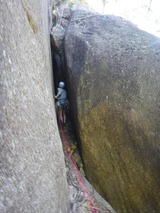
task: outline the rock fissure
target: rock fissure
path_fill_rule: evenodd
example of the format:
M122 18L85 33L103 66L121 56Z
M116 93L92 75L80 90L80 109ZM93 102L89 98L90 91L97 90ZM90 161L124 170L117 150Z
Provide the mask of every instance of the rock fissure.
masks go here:
M70 115L78 141L72 144L73 136L68 129L71 121L69 120L65 130L70 142L69 149L78 165L80 171L84 174L83 170L84 166L86 176L94 188L82 177L100 213L115 211L96 193L95 188L115 208L118 213L138 213L158 212L160 208L159 178L160 174L160 168L158 163L160 159L160 81L160 40L154 36L142 31L123 19L113 16L102 16L79 5L73 8L68 7L65 1L57 0L1 1L1 18L0 22L2 59L1 68L1 94L0 103L2 110L0 115L1 119L1 187L0 208L3 213L18 212L39 212L74 213L91 211L88 201L84 195L83 187L79 184L68 158L68 150L63 148L57 125L53 92L57 86L58 82L62 80L66 82L70 103ZM54 75L54 89L52 78L49 31L51 19L52 21L51 40ZM79 143L83 164L80 158L78 150L73 147ZM48 12L51 12L53 16L48 18ZM53 7L52 11L47 10Z

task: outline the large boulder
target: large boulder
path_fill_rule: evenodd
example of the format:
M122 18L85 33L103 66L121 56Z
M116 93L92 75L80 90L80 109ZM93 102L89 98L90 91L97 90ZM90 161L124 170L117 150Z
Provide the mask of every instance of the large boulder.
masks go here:
M81 149L86 173L89 180L100 193L105 197L118 213L138 213L158 212L160 208L160 168L159 164L160 160L160 57L160 39L153 36L140 30L130 23L119 17L98 15L85 11L75 11L72 15L65 37L65 54L67 69L67 77L71 108L77 132L81 142Z
M13 1L11 0L4 1L0 1L1 9L0 7L1 18L0 23L1 39L1 49L2 53L0 69L1 71L1 96L0 100L1 112L0 116L1 120L1 130L0 134L1 142L1 152L0 199L0 212L5 213L26 213L30 212L45 213L68 213L68 189L66 179L66 172L62 147L58 131L54 103L53 94L51 61L49 44L50 44L48 28L48 1L42 0Z

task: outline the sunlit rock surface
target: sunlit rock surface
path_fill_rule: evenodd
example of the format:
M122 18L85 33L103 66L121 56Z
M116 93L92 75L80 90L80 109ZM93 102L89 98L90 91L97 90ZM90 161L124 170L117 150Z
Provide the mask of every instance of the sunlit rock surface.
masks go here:
M159 164L160 160L160 40L157 38L138 29L130 23L120 18L111 16L102 16L82 11L75 11L72 15L67 31L65 39L65 49L67 69L67 76L69 87L70 102L76 128L80 138L83 158L87 176L96 189L100 192L115 209L119 213L139 213L158 212L160 208L160 168Z
M62 148L56 121L54 101L52 91L52 72L50 60L49 38L48 27L48 10L49 6L47 1L39 0L16 1L9 0L0 2L1 23L0 27L1 35L0 39L1 43L1 64L0 68L1 76L1 96L0 100L1 112L0 116L1 120L1 130L0 134L1 138L1 152L0 201L0 213L26 213L30 212L45 213L68 213L68 189L66 181L66 173Z

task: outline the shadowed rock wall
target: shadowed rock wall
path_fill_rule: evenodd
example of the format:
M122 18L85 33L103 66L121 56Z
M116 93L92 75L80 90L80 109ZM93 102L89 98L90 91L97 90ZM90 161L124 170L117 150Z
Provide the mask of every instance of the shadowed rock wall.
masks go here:
M87 177L97 190L102 194L118 213L139 213L158 212L160 208L160 183L159 179L160 175L160 85L160 39L157 38L138 29L130 23L120 18L111 16L101 16L85 11L75 11L72 15L66 35L65 40L65 49L67 69L67 76L71 99L70 101L73 113L75 124L81 140L82 153Z
M1 139L1 188L0 192L1 196L0 212L24 212L38 212L67 213L68 199L68 193L66 179L64 159L60 138L58 133L52 89L52 72L50 58L48 23L48 2L44 0L30 0L22 1L18 0L14 1L10 0L4 1L0 0L0 4L1 24L0 28L1 32L1 49L1 64L0 68L1 72L1 96L0 100L1 112L0 116L1 122L1 131L0 135Z

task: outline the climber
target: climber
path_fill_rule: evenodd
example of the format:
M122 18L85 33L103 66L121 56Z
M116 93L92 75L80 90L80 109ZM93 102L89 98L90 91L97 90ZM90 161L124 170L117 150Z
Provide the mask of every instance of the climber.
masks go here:
M60 117L59 117L61 122L63 123L61 124L66 124L66 110L68 107L67 93L65 89L64 90L65 84L64 82L60 82L59 85L59 86L57 90L57 95L55 95L56 100L57 98L56 105L57 113L58 113Z

